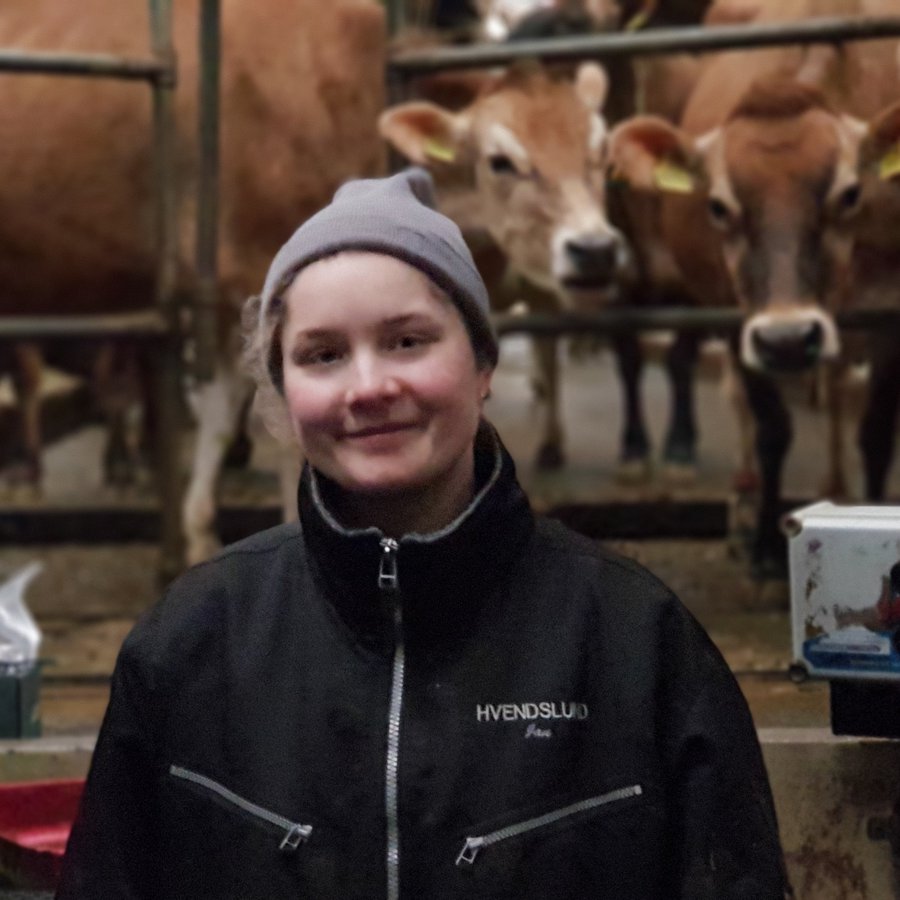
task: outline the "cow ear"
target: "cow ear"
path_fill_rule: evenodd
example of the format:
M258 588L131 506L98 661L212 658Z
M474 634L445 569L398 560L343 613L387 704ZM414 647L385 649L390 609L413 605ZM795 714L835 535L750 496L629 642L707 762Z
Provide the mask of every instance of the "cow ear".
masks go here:
M465 121L462 115L451 113L434 104L426 102L410 102L387 109L379 118L378 125L380 134L402 154L414 163L431 166L443 164L452 164L460 162L465 148Z
M888 107L876 116L869 124L868 130L861 143L859 159L861 170L874 170L879 178L886 181L900 182L900 101Z
M584 62L578 68L575 80L575 89L577 94L591 111L598 112L602 109L607 97L609 82L608 77L604 69L596 63L590 62Z
M623 180L635 188L665 192L689 194L701 190L706 182L701 159L687 135L661 118L650 116L639 116L625 121L614 128L610 136L609 166L610 176L614 179Z

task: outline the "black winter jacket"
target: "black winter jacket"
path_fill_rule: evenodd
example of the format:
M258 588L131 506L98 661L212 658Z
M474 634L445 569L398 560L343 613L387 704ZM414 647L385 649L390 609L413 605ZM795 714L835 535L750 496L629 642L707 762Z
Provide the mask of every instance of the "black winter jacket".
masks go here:
M785 886L775 815L755 731L742 695L719 653L680 602L647 571L548 520L534 518L497 437L483 428L476 457L481 489L467 512L441 533L387 542L377 530L345 531L329 516L320 496L324 481L306 470L301 483L301 521L255 535L183 575L126 639L115 670L111 697L57 895L61 899L172 898L354 900L455 900L459 898L515 898L519 900L782 899Z

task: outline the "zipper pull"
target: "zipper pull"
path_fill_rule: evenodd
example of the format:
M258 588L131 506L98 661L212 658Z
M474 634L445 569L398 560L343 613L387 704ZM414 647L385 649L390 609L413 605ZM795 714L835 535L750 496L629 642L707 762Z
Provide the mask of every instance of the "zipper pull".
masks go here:
M459 866L463 863L473 864L484 842L483 837L467 837L464 845L456 860L456 865Z
M399 545L397 541L391 538L383 538L380 542L383 552L379 565L378 580L379 591L396 593L399 589L397 569L397 552Z
M306 825L294 824L286 833L279 846L279 850L286 852L295 851L301 843L306 841L311 833L313 827Z

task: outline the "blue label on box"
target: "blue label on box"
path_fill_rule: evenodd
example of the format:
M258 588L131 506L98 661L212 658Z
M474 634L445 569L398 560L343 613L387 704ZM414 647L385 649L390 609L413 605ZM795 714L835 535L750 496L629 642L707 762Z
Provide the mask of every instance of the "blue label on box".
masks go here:
M804 658L814 670L841 670L849 672L900 673L900 654L896 646L896 636L894 631L874 631L862 626L855 626L827 634L817 636L804 642L803 649Z

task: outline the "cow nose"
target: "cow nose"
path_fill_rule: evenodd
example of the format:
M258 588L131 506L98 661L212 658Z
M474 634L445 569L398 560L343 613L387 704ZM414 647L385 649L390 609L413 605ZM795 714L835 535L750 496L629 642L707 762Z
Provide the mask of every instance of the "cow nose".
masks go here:
M615 277L618 253L617 243L614 238L606 236L580 236L576 238L570 238L565 243L565 251L572 267L572 281L577 283L598 284L608 284Z
M821 359L825 336L823 327L817 319L771 323L756 327L752 334L753 347L763 368L775 372L796 372L809 369Z

